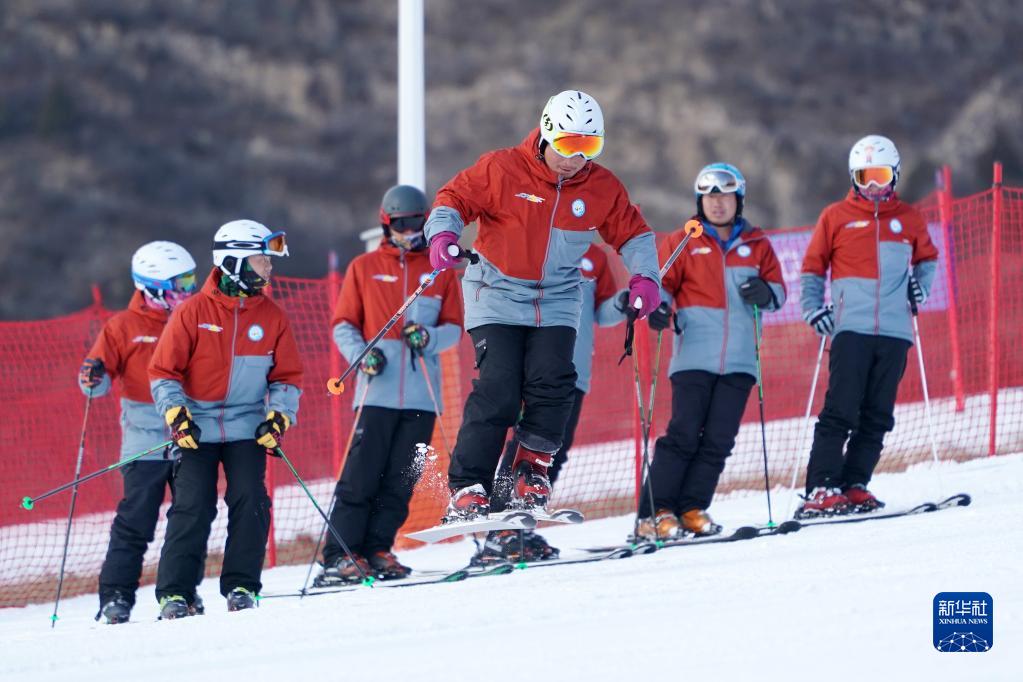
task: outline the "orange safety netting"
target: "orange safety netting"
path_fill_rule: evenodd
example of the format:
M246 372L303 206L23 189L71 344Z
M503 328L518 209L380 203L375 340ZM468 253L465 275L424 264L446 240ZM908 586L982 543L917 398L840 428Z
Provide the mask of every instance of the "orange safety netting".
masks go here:
M954 201L947 191L934 194L920 204L942 256L935 286L919 317L931 404L931 424L926 420L916 350L911 350L896 409L896 428L888 437L879 470L899 470L931 459L929 434L933 432L941 459L964 459L1023 450L1023 346L1013 338L1023 324L1023 189L998 188ZM73 479L85 400L76 384L77 367L109 312L99 304L72 315L47 321L0 323L0 361L3 367L8 451L0 462L0 608L53 599L63 542L70 492L40 502L32 512L20 508L22 496L35 495ZM555 492L554 506L578 507L590 518L627 513L634 510L640 452L633 369L628 359L619 367L623 328L597 330L592 389L585 402L573 449ZM344 369L327 324L341 279L336 274L317 280L275 278L272 294L291 318L307 374L297 425L283 445L320 504L327 509L352 425L354 387L338 398L328 396L324 382ZM781 312L766 315L762 351L771 486L787 488L794 472L801 483L809 446L805 412L820 342L798 315L798 273L809 232L806 228L770 233L789 283L789 302ZM446 502L446 467L473 374L472 347L466 335L459 346L443 354L443 401L448 407L433 438L438 457L426 464L404 532L436 524ZM71 536L64 595L93 591L107 545L110 521L121 492L121 475L112 473L81 485ZM271 459L267 486L272 492L274 525L266 564L308 563L324 524L282 462ZM719 494L763 491L763 466L757 397L753 390L733 455L722 477ZM117 460L119 450L118 397L116 391L92 403L81 473L90 473ZM652 439L661 433L670 413L670 384L664 375L670 359L670 339L665 336L656 391ZM636 341L644 404L648 399L656 336L640 324ZM209 545L208 573L218 571L227 515L222 502ZM145 561L144 581L152 581L165 522L163 518ZM811 412L820 412L827 383L826 351ZM399 548L415 544L399 537Z

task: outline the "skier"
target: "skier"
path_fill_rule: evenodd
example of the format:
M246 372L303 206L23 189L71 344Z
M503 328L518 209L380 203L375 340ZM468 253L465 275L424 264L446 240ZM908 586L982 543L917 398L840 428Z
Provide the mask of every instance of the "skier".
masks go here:
M542 113L539 128L531 131L519 146L486 153L471 167L459 173L439 191L426 226L432 266L442 270L458 263L450 253L467 223L477 221L479 262L468 266L464 273L465 325L473 340L479 376L464 406L463 418L449 468L450 499L446 520L472 519L489 513L489 497L507 429L517 423L512 502L525 508L545 507L550 491L548 471L562 443L573 402L573 391L577 377L572 360L582 301L578 263L597 232L622 255L630 272L629 295L641 319L657 307L659 278L654 237L617 177L593 161L604 148L604 124L599 104L587 94L572 89L550 97Z
M573 362L578 376L575 383L572 406L561 446L555 455L548 473L551 485L555 483L571 449L585 396L589 392L594 349L594 326L611 327L623 322L625 316L618 306L614 276L609 266L606 251L592 243L579 263L582 286L583 302L573 357ZM549 544L544 537L534 531L499 530L491 532L486 539L482 554L486 557L532 561L557 558L560 552ZM500 465L492 502L493 511L502 511L507 505L512 486L512 464L516 450L516 442L513 438L507 444Z
M644 484L637 535L649 539L677 537L680 533L701 536L718 534L722 529L707 513L727 458L731 455L750 391L756 380L754 305L761 311L778 311L787 299L780 263L765 233L742 217L747 183L735 165L715 162L701 169L694 184L698 219L704 224L707 239L677 259L661 281L667 302L650 316L650 327L659 331L671 325L671 303L676 307L675 339L669 373L672 385L672 412L664 435L657 440L649 474L652 506ZM679 229L660 244L661 262L665 262L686 234Z
M845 199L826 207L819 217L802 265L801 304L804 318L819 335L831 336L828 390L815 429L806 478L806 499L796 514L798 518L872 510L884 506L866 487L880 458L885 433L893 430L895 398L913 339L910 299L921 305L926 299L936 272L938 251L931 241L923 218L916 209L900 200L895 190L900 171L900 156L892 140L879 135L867 135L851 148L848 164L852 187ZM825 275L831 267L831 301L837 301L837 311L824 304Z
M302 372L296 344L286 316L261 290L270 282L272 257L288 256L285 236L251 220L235 220L220 227L214 235L213 268L199 294L178 306L156 348L148 370L152 395L171 432L177 448L174 477L174 496L158 569L156 593L162 618L171 619L189 615L187 605L194 595L194 576L201 562L216 511L218 466L224 465L229 526L219 586L230 612L253 607L261 585L260 579L270 520L270 501L265 486L266 453L278 447L285 431L296 421Z
M175 243L155 240L140 247L131 259L132 277L136 290L127 308L107 320L81 366L78 379L81 390L92 397L101 397L109 392L113 379L118 379L121 396L121 458L125 459L168 439L168 429L153 403L146 371L154 349L172 310L194 293L196 287L195 262L187 250ZM111 525L108 549L99 576L100 615L110 624L127 623L134 604L147 546L153 539L161 505L168 487L173 487L172 466L167 450L150 454L121 468L124 492ZM195 594L188 607L194 612L203 612L201 599ZM200 561L196 584L202 581L203 565Z
M387 579L407 577L412 570L401 564L391 551L397 531L408 516L408 506L419 474L413 467L417 443L430 443L436 417L431 390L440 402L439 353L456 344L461 335L462 312L461 293L455 271L446 271L411 305L400 322L361 361L357 396L368 386L361 416L336 490L331 522L354 554L364 573ZM375 251L358 256L349 264L333 317L333 338L340 352L351 361L431 270L423 229L430 206L422 190L405 184L390 188L383 197L379 215L385 238ZM329 533L323 554L325 568L317 584L360 580L359 570Z

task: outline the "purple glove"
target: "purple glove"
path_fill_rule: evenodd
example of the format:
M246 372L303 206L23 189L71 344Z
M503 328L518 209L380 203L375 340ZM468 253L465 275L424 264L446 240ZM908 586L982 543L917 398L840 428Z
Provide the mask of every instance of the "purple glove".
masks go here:
M430 252L429 256L431 265L435 270L444 270L456 266L460 259L458 255L451 255L449 249L452 245L458 248L458 237L455 233L445 231L438 234L431 239L430 244Z
M633 275L629 281L629 307L638 311L637 319L642 319L658 308L661 303L660 290L658 284L646 277L639 275ZM636 304L637 300L641 300L641 306L637 308Z

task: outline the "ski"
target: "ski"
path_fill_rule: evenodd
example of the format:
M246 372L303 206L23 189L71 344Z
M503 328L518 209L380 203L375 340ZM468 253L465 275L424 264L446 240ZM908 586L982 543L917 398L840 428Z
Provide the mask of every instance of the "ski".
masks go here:
M741 526L736 528L729 533L709 536L695 536L691 535L669 540L631 542L623 545L586 548L583 550L592 553L603 553L618 548L633 548L634 553L651 553L660 549L683 546L726 543L734 542L772 535L781 534L798 531L800 526L787 522L776 526Z
M528 513L538 522L546 522L570 524L577 524L582 523L585 519L584 515L578 510L565 508L567 509L558 509L548 512L542 509L522 510Z
M458 521L447 523L442 523L434 527L406 534L406 537L427 543L432 543L461 535L507 529L522 530L533 529L536 525L536 521L532 515L524 511L515 511L491 514L487 517L468 521Z
M802 527L837 524L842 523L855 523L873 520L891 519L932 512L959 506L968 506L972 501L971 495L964 493L960 493L938 502L924 502L917 505L899 510L887 511L881 509L870 512L795 520L784 522L788 523L797 523Z

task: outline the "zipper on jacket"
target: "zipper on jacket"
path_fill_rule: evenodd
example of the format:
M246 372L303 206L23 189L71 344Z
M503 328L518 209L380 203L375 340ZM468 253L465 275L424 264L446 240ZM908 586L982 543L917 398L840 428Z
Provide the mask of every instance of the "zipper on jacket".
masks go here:
M722 255L722 277L725 302L724 315L724 328L719 373L725 375L725 370L727 351L727 345L729 333L729 317L730 313L727 271L727 251L722 245L721 249Z
M542 283L546 267L547 260L549 256L550 243L553 232L556 213L560 200L560 193L563 180L560 176L556 186L556 196L551 213L547 245L539 279L536 286L538 290L538 297L534 300L534 304L536 317L536 327L541 327L541 322L540 302L543 297Z
M228 376L224 399L221 408L219 421L222 439L221 442L226 442L225 414L226 408L226 403L230 395L231 381L235 356L236 339L238 328L238 311L243 305L244 299L239 296L239 305L234 309L233 316L234 320L231 339L231 349L228 370Z
M881 285L882 269L880 245L879 201L875 201L874 217L875 225L877 269L876 290L875 321L874 333L879 335L880 309L880 293Z
M406 346L401 332L399 332L400 346L400 354L399 391L398 408L402 410L404 405L405 385L405 356ZM402 300L406 299L408 295L407 275L408 270L405 258L405 252L401 251L399 255L399 264L402 270ZM407 322L407 311L402 317L402 330Z

